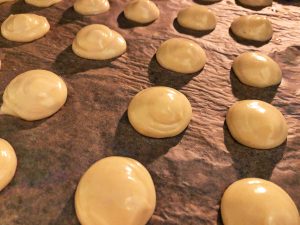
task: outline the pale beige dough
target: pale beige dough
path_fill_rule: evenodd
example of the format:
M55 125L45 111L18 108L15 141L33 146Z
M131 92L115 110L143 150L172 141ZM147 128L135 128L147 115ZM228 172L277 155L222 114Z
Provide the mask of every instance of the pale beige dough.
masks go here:
M5 140L0 138L0 191L4 189L11 181L13 178L14 177L17 166L17 158L14 150L12 146Z
M236 58L233 63L233 68L234 72L241 82L247 85L260 88L264 88L270 86L276 85L280 83L282 78L282 74L281 70L279 66L273 59L268 56L258 52L245 52Z
M82 225L145 225L152 215L154 211L156 203L156 197L155 188L151 176L145 167L135 160L133 159L122 157L108 157L94 163L83 175L78 185L75 196L75 205L77 217Z
M206 55L204 50L195 42L191 40L182 38L173 38L168 40L161 44L156 53L156 58L159 64L166 69L180 73L194 73L200 71L204 66L206 62Z
M50 116L57 112L64 104L67 98L67 88L65 83L62 78L53 73L49 71L43 70L32 70L21 74L16 77L9 83L4 92L3 99L3 104L0 109L0 114L5 114L15 116L23 119L29 121L39 120Z
M57 3L61 1L62 0L25 0L26 3L32 5L33 5L37 7L48 7Z
M208 8L204 6L194 4L194 5L179 11L177 18L178 23L183 27L194 30L199 31L204 31L211 30L215 29L217 21L216 17L212 11Z
M84 15L93 15L100 14L106 12L110 9L110 5L108 0L76 0L74 4L74 8L77 13Z
M98 24L92 24L94 25L89 25L83 28L77 33L76 37L73 42L72 47L74 53L82 58L98 60L105 60L114 58L119 56L125 52L127 47L125 39L121 35L115 31L111 29L106 26Z
M138 23L144 24L149 23L155 20L159 17L160 13L159 9L154 2L153 2L149 0L132 0L125 6L124 13L125 17L128 19Z
M30 42L34 40L38 39L42 37L49 31L50 27L50 26L46 18L42 16L40 16L33 14L17 14L15 15L11 15L2 23L1 28L1 33L3 37L11 41L22 42Z
M7 2L16 1L14 0L0 0L0 4Z
M226 117L226 121L230 132L233 137L240 143L249 147L259 149L270 149L276 147L280 145L287 139L288 129L285 118L283 116L280 111L273 106L268 103L258 100L242 100L244 101L239 101L232 105L229 110Z
M221 201L221 212L224 225L295 225L299 225L299 213L295 204L289 195L281 188L277 185L269 181L257 178L249 178L245 179L239 180L230 185L226 190Z
M272 38L273 32L272 25L270 21L264 16L256 15L244 15L234 20L232 24L231 25L231 30L233 33L241 38L249 40L264 42L269 40Z
M273 0L240 0L238 1L244 5L254 7L260 7L271 6L273 2Z
M192 108L190 103L188 99L183 94L176 90L171 88L165 87L153 87L142 90L138 93L131 101L128 108L128 117L131 124L136 131L146 136L154 138L159 138L172 137L177 135L184 131L184 130L188 125L191 119L192 115Z

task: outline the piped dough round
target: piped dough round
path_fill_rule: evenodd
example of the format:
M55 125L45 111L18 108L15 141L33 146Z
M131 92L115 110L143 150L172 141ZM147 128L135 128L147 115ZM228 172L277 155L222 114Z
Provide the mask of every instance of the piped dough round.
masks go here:
M156 203L156 195L154 185L151 176L145 167L135 160L133 159L122 157L107 157L93 164L85 173L82 177L78 185L75 196L75 206L77 216L81 224L88 225L145 225L152 215L154 211Z
M245 84L254 87L263 88L279 84L282 79L282 74L281 70L279 66L273 59L266 55L258 52L245 52L236 58L233 63L233 68L234 72L240 81Z
M206 62L206 55L204 49L195 42L191 40L182 38L172 38L162 43L158 49L156 54L156 58L159 64L166 69L180 73L185 73L185 74L198 72L203 68Z
M14 0L0 0L0 4L7 2L16 1Z
M206 31L215 29L217 21L216 17L212 11L208 8L204 6L194 4L194 5L179 11L177 18L178 23L183 27L194 30L199 31Z
M115 31L104 25L98 24L92 24L94 25L89 25L83 28L77 33L76 37L73 42L72 47L74 53L79 56L83 58L97 60L105 60L114 58L119 56L125 52L127 47L125 39L121 35Z
M277 185L269 181L257 178L248 178L246 179L238 180L229 186L226 190L221 201L221 214L224 225L277 225L300 225L299 213L295 204L289 195L281 188Z
M42 16L40 16L33 14L18 14L14 15L11 15L2 23L1 28L1 32L2 36L8 40L12 41L21 42L30 42L34 40L38 39L42 37L49 31L50 27L50 26L46 18Z
M50 116L57 112L64 104L67 98L67 88L65 83L62 78L53 73L49 71L43 70L32 70L21 74L16 77L9 83L4 92L3 99L3 104L0 109L0 114L5 114L15 116L23 119L29 121L39 120Z
M26 3L37 7L48 7L53 5L59 2L61 2L61 0L25 0Z
M145 24L149 23L155 20L159 17L160 13L159 9L154 2L153 2L149 0L132 0L125 6L124 13L124 14L127 19L138 23Z
M240 3L246 6L255 7L262 7L271 6L273 2L273 0L239 0Z
M244 145L252 148L261 149L270 149L276 147L280 145L286 140L288 132L288 128L285 119L280 111L270 104L259 100L242 100L244 101L239 101L232 105L229 110L226 117L226 122L228 126L230 132L234 139L240 143Z
M103 13L107 12L110 8L110 5L108 0L76 0L74 4L74 8L77 13L84 15L94 15Z
M153 87L142 90L138 93L131 101L128 108L128 117L131 124L135 130L143 135L154 138L161 138L172 137L177 135L184 131L184 130L188 125L191 119L192 115L192 108L190 103L188 99L183 94L176 90L172 88L166 87Z
M0 138L0 191L4 189L11 181L13 178L15 174L17 166L17 158L14 150L12 146L5 140Z
M244 39L255 41L263 42L267 41L271 39L273 34L272 24L271 23L265 16L255 15L244 15L234 20L232 24L231 25L231 31L237 36Z

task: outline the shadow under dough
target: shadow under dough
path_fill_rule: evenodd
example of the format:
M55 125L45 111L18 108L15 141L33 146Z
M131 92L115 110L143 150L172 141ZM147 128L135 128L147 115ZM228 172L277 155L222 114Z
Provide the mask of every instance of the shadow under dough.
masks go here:
M72 23L77 20L79 20L83 18L83 16L76 12L75 11L73 7L74 6L70 7L66 10L64 12L62 15L62 16L59 21L58 24L63 25L63 24Z
M217 3L223 1L221 0L194 0L195 3L205 5L209 5Z
M39 11L45 9L42 7L38 7L25 3L25 1L16 1L11 7L10 14L28 13L31 13L35 11Z
M230 36L237 42L244 45L252 46L256 47L260 47L269 43L271 41L269 40L261 42L260 41L248 40L240 37L236 35L232 32L231 28L229 28L229 32L228 30Z
M175 20L174 18L173 24L174 28L180 33L189 35L200 38L201 37L202 37L211 33L214 29L213 30L203 31L197 31L190 29L185 28L181 26L178 22L177 17Z
M145 24L138 23L134 21L128 20L125 16L124 11L122 11L118 16L117 18L118 26L123 29L128 29L136 27L142 27L147 26L153 23L155 20Z

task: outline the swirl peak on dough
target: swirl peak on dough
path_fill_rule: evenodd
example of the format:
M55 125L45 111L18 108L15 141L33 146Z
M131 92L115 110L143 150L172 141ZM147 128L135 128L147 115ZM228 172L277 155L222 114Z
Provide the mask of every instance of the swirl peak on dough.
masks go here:
M29 121L39 120L50 116L57 112L64 104L67 98L67 88L65 83L62 78L53 73L49 71L43 70L32 70L21 74L17 76L9 83L4 92L3 99L3 104L0 109L0 113L15 116L23 119Z
M77 13L84 15L93 15L100 14L106 12L110 9L110 5L108 0L76 0L74 4L74 8Z
M61 1L62 0L25 0L26 3L32 5L33 5L37 7L48 7L57 3Z
M72 47L74 53L82 58L98 60L105 60L114 58L119 56L125 52L127 47L125 39L117 32L104 25L98 24L92 24L94 25L89 25L83 28L77 33L76 37L73 42Z
M191 119L192 115L192 108L190 103L186 96L181 93L173 88L165 87L153 87L142 90L138 93L131 101L128 108L128 117L131 124L137 132L149 137L158 138L172 137L177 135L184 131L184 130L188 125Z
M28 14L30 13L26 14L21 14L11 15L5 20L1 26L1 33L3 37L9 40L19 42L30 42L34 40L38 39L42 37L49 31L50 27L49 23L45 17L34 14Z

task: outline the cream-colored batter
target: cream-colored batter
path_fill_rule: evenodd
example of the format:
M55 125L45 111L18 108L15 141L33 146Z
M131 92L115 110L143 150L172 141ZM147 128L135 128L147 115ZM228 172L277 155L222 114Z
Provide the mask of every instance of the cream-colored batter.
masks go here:
M7 2L16 1L14 0L0 0L0 4Z
M50 116L57 112L64 104L67 98L67 88L65 83L62 78L53 73L49 71L43 70L32 70L21 74L14 78L5 89L3 97L3 104L0 109L0 114L5 114L15 116L23 119L29 121L39 120Z
M279 110L278 110L273 106L268 103L262 101L256 100L243 100L235 103L229 110L226 117L226 121L230 132L233 137L240 143L249 147L259 149L270 149L276 147L280 145L286 140L288 132L288 128L285 119Z
M184 131L184 130L188 125L191 119L192 115L192 108L190 103L188 99L183 94L176 90L168 87L152 87L143 90L136 95L132 100L129 105L128 110L128 117L131 124L137 132L149 137L158 138L172 137L177 135Z
M242 83L252 86L260 88L276 85L280 83L282 78L282 73L280 68L278 64L272 59L266 55L258 52L245 52L236 58L233 63L233 69L236 75Z
M255 15L244 15L234 20L232 24L231 25L231 31L236 35L244 39L263 42L267 41L271 39L273 34L272 24L271 23L265 16Z
M93 15L100 14L106 12L110 9L110 5L108 0L76 0L74 4L74 8L77 13L84 15Z
M73 52L77 55L83 58L89 59L100 60L105 60L114 58L119 56L125 52L127 47L125 39L121 35L115 31L111 29L106 26L98 24L92 24L94 25L89 25L81 29L77 34L72 46Z
M246 179L238 180L228 187L222 198L221 205L221 212L224 225L295 225L300 225L299 213L295 204L289 195L281 188L275 184L269 181L257 178L248 178Z
M206 62L206 55L204 50L195 42L191 40L182 38L173 38L163 42L157 51L156 58L159 64L166 69L180 73L194 73L200 71L204 66Z
M178 23L183 27L194 30L199 31L204 31L211 30L215 29L217 21L216 17L212 11L208 8L200 5L194 4L194 5L179 11L177 18Z
M17 166L17 158L14 150L12 146L5 140L0 138L0 191L4 189L10 182L13 178L14 177Z
M159 18L160 13L159 9L154 2L153 2L149 0L131 0L126 6L124 10L124 14L126 18L130 20L138 23L145 24L149 23Z
M271 6L273 2L273 0L240 0L238 1L244 5L254 7L260 7Z
M49 31L50 27L50 26L46 18L42 16L40 16L33 14L17 14L15 15L11 15L2 23L1 28L1 33L3 37L11 41L22 42L30 42L34 40L38 39L42 37Z
M32 5L33 5L37 7L48 7L57 3L61 1L62 0L25 0L26 3Z
M93 164L85 173L82 177L78 185L75 196L75 205L77 217L82 225L145 225L152 215L154 211L156 203L156 195L154 185L151 176L145 167L135 160L133 159L122 157L107 157Z

